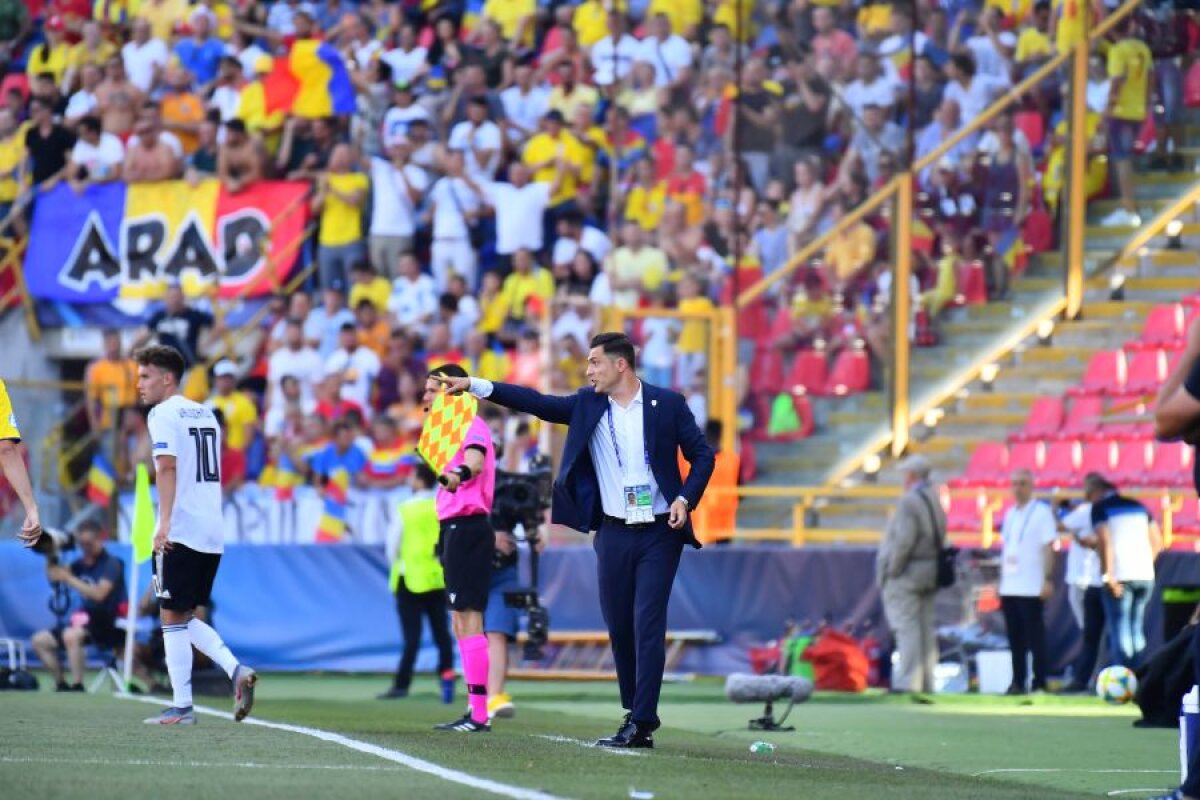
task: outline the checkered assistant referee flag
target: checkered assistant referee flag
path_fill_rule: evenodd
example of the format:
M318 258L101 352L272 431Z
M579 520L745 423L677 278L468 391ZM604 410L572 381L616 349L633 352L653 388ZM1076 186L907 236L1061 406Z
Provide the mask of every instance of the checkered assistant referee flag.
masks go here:
M467 393L452 395L442 391L434 398L423 425L417 448L418 453L436 474L441 474L459 450L477 413L478 402L475 397Z

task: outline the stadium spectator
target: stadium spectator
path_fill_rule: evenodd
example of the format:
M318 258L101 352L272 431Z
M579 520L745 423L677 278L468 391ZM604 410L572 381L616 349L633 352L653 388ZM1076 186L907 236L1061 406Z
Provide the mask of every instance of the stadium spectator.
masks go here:
M740 146L739 156L746 165L750 182L757 192L764 192L769 175L771 155L777 144L776 134L779 111L776 95L765 87L766 67L761 59L753 58L747 62L738 96L734 135Z
M500 128L489 118L489 102L485 96L476 96L469 99L466 104L466 118L451 129L447 144L450 149L463 152L465 160L465 169L472 179L478 182L493 180L499 166L502 141Z
M1145 613L1154 588L1155 561L1163 546L1161 532L1155 520L1142 503L1119 493L1116 487L1101 476L1092 474L1089 481L1101 497L1092 504L1091 524L1097 538L1102 567L1102 578L1106 590L1103 594L1109 646L1109 665L1120 665L1135 668L1141 665L1141 658L1146 646Z
M836 234L826 249L825 256L825 266L828 278L842 291L869 264L874 260L877 247L875 231L863 220ZM837 198L830 203L830 222L835 225L848 211L845 199Z
M132 39L121 48L122 63L131 83L136 89L144 94L148 94L155 89L169 60L170 55L164 40L152 37L151 26L145 18L138 17L131 22Z
M394 86L392 94L392 103L384 115L382 127L381 145L389 154L394 146L408 141L411 125L418 120L428 123L432 121L428 110L425 106L415 103L415 89L410 82L402 78L394 79Z
M118 136L103 131L99 118L92 116L84 116L77 125L78 137L71 151L70 161L66 168L66 179L76 193L81 193L89 186L122 180L123 175L124 149Z
M82 39L70 49L69 65L62 82L63 93L69 92L79 85L80 73L84 66L101 67L117 51L111 42L102 37L99 25L92 20L82 24Z
M135 127L136 137L130 139L125 155L123 178L129 183L163 181L178 177L181 173L181 164L179 155L164 135L156 111L140 116Z
M585 156L582 144L568 131L564 130L565 117L560 111L551 109L541 118L541 131L528 139L522 152L522 161L532 170L534 182L553 183L559 169L563 174L558 191L552 195L544 225L546 231L545 242L551 241L556 230L558 218L574 208Z
M1111 83L1106 113L1109 123L1108 129L1109 155L1114 166L1121 207L1104 218L1103 224L1139 226L1142 221L1136 205L1133 161L1135 143L1148 114L1151 72L1148 66L1154 62L1149 46L1136 34L1135 19L1131 16L1117 23L1115 31L1120 40L1109 49L1107 60L1107 70Z
M31 81L38 75L49 74L56 84L61 84L70 62L70 47L64 38L65 22L61 16L53 15L48 18L43 27L44 41L32 48L29 54L26 66L26 73Z
M79 524L74 532L81 555L67 567L49 560L46 564L46 574L52 583L64 585L79 595L82 601L80 618L84 620L65 627L37 631L32 638L32 644L42 662L50 671L58 692L84 692L82 683L85 666L85 646L94 645L111 653L125 639L115 625L118 604L125 598L123 561L108 552L104 545L102 532L96 523L86 521ZM67 684L59 650L65 650L70 671L71 683Z
M319 182L330 166L331 157L335 148L339 143L336 134L336 121L324 117L311 120L299 117L289 117L283 127L283 134L276 159L276 170L292 180L311 180ZM349 169L350 163L344 168Z
M273 70L274 64L270 55L264 54L257 57L253 63L253 79L241 86L236 118L242 121L250 134L261 139L270 153L277 153L280 147L282 135L286 127L290 130L288 118L282 109L268 110L264 82ZM281 170L286 164L286 160L275 162Z
M30 102L30 123L26 129L24 142L31 163L30 176L34 185L49 188L59 179L68 163L68 156L76 141L72 133L54 120L52 109L47 101L34 97Z
M1034 481L1031 472L1021 469L1011 475L1011 487L1015 504L1004 517L1001 533L1003 543L1001 578L999 590L1011 652L1013 681L1006 694L1023 695L1029 691L1027 661L1031 654L1033 664L1032 691L1046 691L1047 675L1044 605L1053 592L1052 578L1055 559L1052 546L1057 536L1057 526L1049 505L1033 498Z
M933 116L932 122L924 127L917 136L915 160L920 161L957 133L961 126L961 110L956 100L946 99L941 102ZM947 160L955 170L974 151L978 136L973 133L952 146L939 160ZM923 186L928 188L932 180L934 166L924 168L919 177Z
M555 240L552 255L552 264L569 264L579 250L587 251L597 262L603 262L611 249L611 243L607 235L599 228L587 222L580 211L574 210L560 215L557 225L558 238Z
M215 171L222 184L223 189L231 194L236 194L251 186L263 178L266 165L266 156L259 141L250 137L243 121L239 119L232 119L224 124L224 141L216 149Z
M143 465L150 471L154 465L153 446L147 423L148 409L138 406L124 408L120 416L121 426L118 434L115 465L119 484L127 487L134 485L137 465Z
M429 275L422 273L420 262L413 253L401 254L398 264L398 274L393 282L390 296L387 305L387 310L399 326L420 331L431 322L437 309L438 292L433 280Z
M372 188L371 215L369 229L369 255L371 263L389 277L393 276L402 255L412 251L417 222L417 210L430 183L425 171L410 161L411 147L403 138L387 148L387 158L371 157L367 166Z
M519 249L514 253L512 262L513 270L504 280L497 301L504 312L506 318L505 329L514 332L521 330L526 326L532 302L544 303L550 300L554 292L553 278L548 270L536 264L532 253L525 249Z
M180 144L183 158L189 155L198 147L199 128L205 117L205 105L200 96L192 91L193 77L190 73L177 67L172 67L167 70L165 81L166 86L158 101L164 130L177 138Z
M659 291L670 269L666 256L660 248L647 245L645 233L637 223L627 222L621 227L621 245L603 258L609 284L613 292L613 303L616 307L630 310L639 307L643 295ZM577 253L584 252L594 260L598 260L593 252L585 248L576 248L569 259L562 259L556 254L555 263L570 265Z
M505 131L507 144L511 147L515 147L537 133L542 119L548 110L549 89L535 83L535 68L528 57L515 58L512 70L513 83L499 93L499 98L504 112L500 124Z
M1105 481L1095 480L1101 476L1092 473L1086 476L1083 484L1084 501L1062 516L1059 523L1060 531L1070 536L1064 579L1069 592L1068 599L1071 609L1081 633L1080 651L1071 668L1073 678L1063 693L1087 693L1096 665L1105 625L1105 613L1102 594L1104 587L1098 541L1091 523L1091 505L1103 498Z
M448 150L443 157L444 176L435 182L429 196L427 216L432 222L431 269L438 292L445 291L450 274L462 275L472 287L476 284L477 252L472 243L472 233L477 227L484 208L481 198L484 189L465 169L465 154L459 150Z
M285 400L282 385L283 380L290 377L297 382L299 403L309 403L313 400L315 384L322 378L323 362L318 352L306 343L305 323L296 318L289 318L285 325L283 346L273 352L269 359L267 373L268 393L267 408L274 408Z
M391 67L393 79L397 86L402 84L409 85L421 79L428 69L427 49L418 43L418 30L410 21L400 25L396 40L396 46L380 55L380 59Z
M518 160L509 165L507 183L493 182L484 186L487 204L494 209L496 224L496 250L500 263L499 269L505 273L510 269L513 254L519 249L526 249L534 253L543 251L543 227L540 223L545 213L550 200L557 190L565 174L561 164L557 166L552 183L530 182L531 173L528 166Z
M102 335L103 355L88 364L84 380L87 398L86 409L90 431L102 431L110 429L115 423L121 409L137 404L137 368L133 361L123 354L120 332L114 329L106 329Z
M835 66L834 79L841 83L850 82L854 77L859 49L857 42L848 32L838 27L835 10L832 6L816 5L811 10L812 25L814 32L810 44L817 57L825 59Z
M348 297L348 306L357 313L359 306L364 300L372 304L375 309L382 313L386 308L390 294L391 284L386 278L380 276L372 263L366 260L357 262L351 266L350 275L350 289Z
M904 147L905 133L898 125L887 119L887 110L872 99L867 101L861 108L861 116L841 166L844 175L860 169L871 185L876 185L881 175L881 159L890 154L894 160Z
M946 67L948 81L944 90L943 100L952 100L957 103L962 119L970 120L982 114L1000 93L1008 88L1010 84L1006 77L978 74L975 57L969 52L953 52Z
M334 148L329 159L328 171L321 174L317 182L317 190L312 202L314 210L319 210L321 215L318 256L319 278L322 286L346 289L350 266L368 257L362 223L362 211L369 197L370 181L366 175L352 170L355 158L351 145L340 144Z
M374 351L360 342L358 326L354 323L348 323L342 326L339 336L338 348L326 358L324 365L325 380L336 379L341 381L340 397L356 406L364 412L371 407L370 399L372 386L380 370L379 358Z
M98 105L96 90L101 82L103 75L101 66L92 64L86 64L79 69L79 88L71 95L63 115L63 121L68 125L74 125L85 116L94 112Z
M241 101L242 89L245 84L241 62L235 57L227 55L220 59L216 78L209 93L204 93L208 98L208 110L216 112L220 121L225 122L236 118Z
M96 88L97 109L106 131L122 137L127 137L133 130L146 94L129 80L125 71L124 62L121 56L114 55L105 63L104 79Z
M317 479L317 486L323 490L336 471L343 470L349 474L353 485L358 485L367 463L366 453L356 442L357 431L353 425L338 414L330 425L331 440L321 449L314 453L310 461L312 470ZM326 382L335 384L335 378ZM328 417L318 410L318 414Z
M221 411L222 417L223 446L243 454L253 438L259 418L257 407L253 399L245 392L239 389L237 384L238 372L237 366L231 360L223 359L213 367L214 391L207 401L208 407Z
M216 322L212 314L188 306L182 288L173 282L166 287L163 300L163 307L150 315L145 326L135 340L133 349L137 349L153 340L158 344L172 347L180 352L189 368L198 362L201 353L202 335L208 340L214 339L225 331L224 325Z

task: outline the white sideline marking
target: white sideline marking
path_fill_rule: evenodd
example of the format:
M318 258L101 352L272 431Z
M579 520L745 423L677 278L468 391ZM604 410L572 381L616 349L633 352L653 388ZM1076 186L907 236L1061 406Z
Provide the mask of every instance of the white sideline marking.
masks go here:
M361 741L336 733L309 727L269 721L255 718L246 718L241 724L258 726L305 735L319 740L342 745L350 749L365 753L444 780L516 800L562 800L556 796L540 791L505 784L448 768L404 753L400 751ZM233 717L231 713L196 705L193 709L198 713L214 716L232 721ZM172 702L155 698L117 695L126 699L162 706L170 706Z
M634 750L622 749L604 748L596 746L593 742L557 735L530 734L531 737L553 742L573 744L584 748L606 752L612 755L641 757L646 754Z
M1149 769L1095 769L1073 768L1003 768L987 770L973 774L972 777L978 777L986 775L1004 773L1063 773L1067 772L1093 774L1177 774L1179 770Z
M370 771L377 772L405 772L404 767L396 766L292 764L273 764L249 762L156 761L144 759L124 759L20 757L0 756L0 763L25 764L66 764L94 766L124 766L161 768L177 767L259 769L302 770Z
M1112 797L1129 794L1138 794L1142 795L1151 794L1162 794L1170 792L1170 789L1165 789L1161 788L1127 789L1113 790L1106 793L1106 796Z

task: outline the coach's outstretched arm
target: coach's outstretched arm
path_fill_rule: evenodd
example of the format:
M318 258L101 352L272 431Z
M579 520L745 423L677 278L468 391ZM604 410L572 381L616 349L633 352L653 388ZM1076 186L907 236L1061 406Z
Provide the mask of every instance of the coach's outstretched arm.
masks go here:
M433 375L429 376L444 385L450 394L468 392L477 397L520 412L531 414L546 422L565 425L569 423L577 400L577 395L565 396L545 395L529 388L500 382L494 382L479 378Z

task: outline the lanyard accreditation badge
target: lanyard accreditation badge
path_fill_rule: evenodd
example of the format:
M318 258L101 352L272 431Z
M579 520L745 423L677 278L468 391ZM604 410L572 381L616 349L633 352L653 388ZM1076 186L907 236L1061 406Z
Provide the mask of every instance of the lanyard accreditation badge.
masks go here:
M640 474L627 475L622 459L613 421L612 407L610 403L607 418L616 456L622 474L623 486L622 492L624 499L624 520L626 524L642 524L654 522L653 497L649 481L650 467L648 449L644 447L644 469Z

